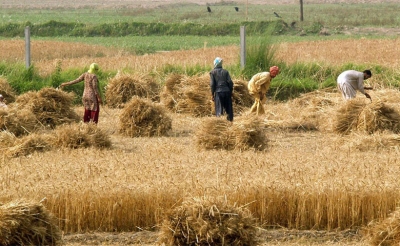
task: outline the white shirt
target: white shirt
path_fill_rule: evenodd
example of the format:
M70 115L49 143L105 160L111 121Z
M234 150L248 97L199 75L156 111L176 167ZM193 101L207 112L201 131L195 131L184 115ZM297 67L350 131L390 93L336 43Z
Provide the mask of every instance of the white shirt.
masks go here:
M337 81L337 83L341 86L343 86L345 83L348 87L349 84L354 90L357 90L364 94L365 94L364 87L364 73L362 72L357 71L353 70L348 70L343 72L338 76Z

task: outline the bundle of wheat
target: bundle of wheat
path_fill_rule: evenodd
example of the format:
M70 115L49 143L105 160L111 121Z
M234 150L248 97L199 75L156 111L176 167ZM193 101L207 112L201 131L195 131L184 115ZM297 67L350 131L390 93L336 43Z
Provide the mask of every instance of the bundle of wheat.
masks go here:
M370 103L366 103L364 99L361 100L355 99L348 101L343 107L339 109L336 120L335 131L339 133L346 134L352 131L358 131L365 132L370 134L378 131L389 130L395 133L399 132L400 128L400 115L398 111L379 100Z
M17 97L16 102L10 107L20 109L24 108L32 112L35 116L37 120L41 123L43 128L53 128L58 125L79 121L81 117L77 115L75 111L72 109L73 105L74 94L66 92L52 88L44 88L37 92L31 92L25 93Z
M360 151L370 151L387 150L393 148L398 148L400 145L400 135L391 133L385 133L363 134L352 133L345 138L340 138L337 145L343 148L348 149L356 149Z
M301 107L306 107L309 109L318 110L322 108L334 106L336 103L334 99L337 99L337 92L332 92L331 89L327 89L323 90L318 90L300 95L300 96L292 101L292 104Z
M153 101L159 101L159 95L160 87L151 77L142 75L117 74L114 78L110 79L106 88L106 102L109 107L117 108L123 108L126 103L130 101L133 96L147 98Z
M0 207L0 245L56 245L61 243L61 234L57 224L56 218L50 213L47 210L41 203L18 201L2 204Z
M123 134L131 137L152 136L161 136L166 135L168 131L172 129L172 119L167 115L164 107L147 99L140 98L135 96L130 100L122 111L119 118L120 122L119 131Z
M4 149L9 147L14 146L14 144L17 138L16 137L12 132L6 131L0 131L0 149Z
M181 85L182 80L184 76L180 74L177 74L173 73L168 76L165 82L165 87L164 85L163 89L160 94L160 100L165 106L167 108L173 111L177 104L178 100L181 96L179 92Z
M72 148L73 149L90 147L93 146L99 148L110 148L112 144L109 136L94 123L88 123L78 122L80 123L75 123L63 125L56 128L53 132L53 136L51 139L53 146Z
M18 107L10 107L8 110L0 109L0 130L6 130L12 133L17 137L29 134L42 126L33 113L29 109L23 108L19 109Z
M15 101L16 94L15 92L9 84L6 78L2 77L0 77L0 94L3 95L4 99L6 103L11 103Z
M376 221L371 222L369 225L363 228L364 236L365 240L371 245L376 246L383 246L400 245L400 210L398 207L395 211L390 214L387 218L380 222Z
M9 156L13 157L26 156L33 153L34 152L42 152L50 150L52 148L51 143L51 141L48 135L42 134L33 133L18 139L14 142L13 146L9 147L6 152L6 155Z
M239 113L239 114L244 111L251 107L254 102L253 98L250 94L247 87L248 82L243 80L234 80L233 96L232 101L235 112Z
M215 113L214 104L211 99L210 78L208 74L204 74L199 76L187 76L176 74L170 74L166 80L165 85L160 95L160 100L167 108L176 113L184 113L199 117L210 116ZM239 114L252 105L253 99L247 89L247 81L239 80L235 80L232 101L235 112L239 113Z
M255 220L244 206L230 205L226 200L218 199L207 199L204 198L185 201L179 206L172 210L167 212L160 231L160 241L167 245L222 245L226 246L231 245L256 245L256 237Z
M184 85L181 89L181 93L182 97L178 99L176 106L176 112L181 113L186 113L196 117L212 116L212 100L210 100L211 95L209 87L209 78L206 76L202 76L200 77L186 77L186 80L183 81Z
M266 148L267 144L267 140L264 126L260 118L256 116L249 117L236 117L233 123L232 123L221 117L215 117L205 118L202 122L199 128L195 133L196 143L198 147L206 149L246 150L251 149L262 150Z

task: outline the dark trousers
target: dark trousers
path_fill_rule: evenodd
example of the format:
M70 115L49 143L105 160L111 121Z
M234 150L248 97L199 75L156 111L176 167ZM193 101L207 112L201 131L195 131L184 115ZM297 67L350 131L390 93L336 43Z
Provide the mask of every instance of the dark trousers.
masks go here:
M219 117L224 114L224 111L227 115L227 120L232 121L233 121L233 113L232 100L232 96L231 92L227 91L229 92L217 92L216 91L214 100L215 104L215 112L217 117Z

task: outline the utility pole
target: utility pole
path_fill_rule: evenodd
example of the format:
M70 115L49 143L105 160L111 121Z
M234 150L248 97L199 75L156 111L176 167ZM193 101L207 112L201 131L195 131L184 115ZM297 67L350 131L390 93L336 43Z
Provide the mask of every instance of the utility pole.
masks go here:
M248 21L248 0L246 0L246 21Z
M303 21L304 20L303 15L303 0L300 0L300 21Z

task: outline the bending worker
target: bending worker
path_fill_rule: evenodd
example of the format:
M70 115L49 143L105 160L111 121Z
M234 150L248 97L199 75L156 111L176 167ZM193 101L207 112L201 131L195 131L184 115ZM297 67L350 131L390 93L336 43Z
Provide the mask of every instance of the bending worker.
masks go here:
M372 76L372 74L370 70L365 70L362 72L357 71L353 70L348 70L343 72L338 76L337 80L338 90L341 92L344 99L347 100L351 99L356 97L356 91L358 90L368 98L371 99L370 95L363 90L371 90L374 88L370 87L365 87L364 85L364 81Z
M265 112L263 106L263 105L266 101L266 94L269 88L272 79L276 77L279 73L279 69L277 66L273 66L270 68L270 72L261 72L254 75L251 79L248 84L248 90L251 95L255 98L255 101L251 108L250 112L252 113L256 113L258 115L264 114Z

